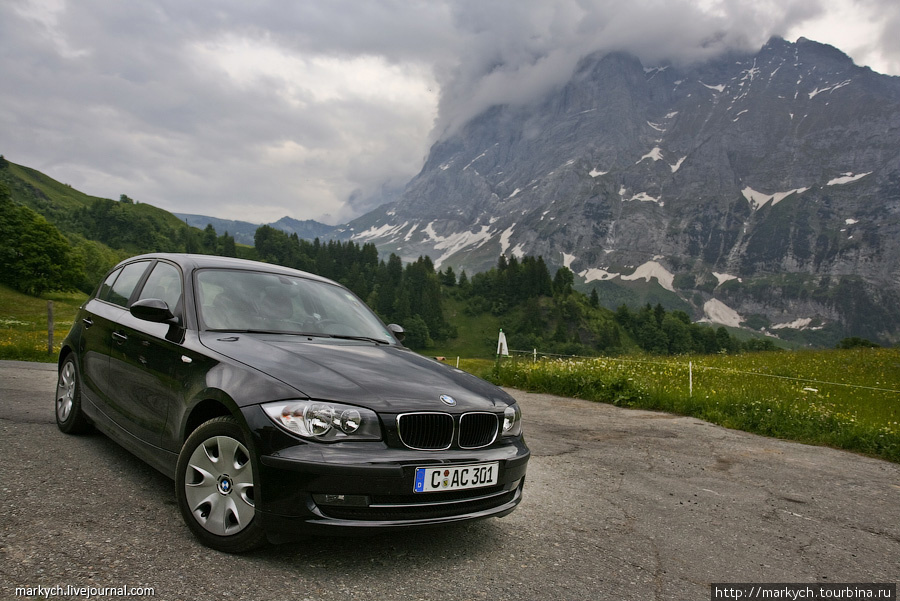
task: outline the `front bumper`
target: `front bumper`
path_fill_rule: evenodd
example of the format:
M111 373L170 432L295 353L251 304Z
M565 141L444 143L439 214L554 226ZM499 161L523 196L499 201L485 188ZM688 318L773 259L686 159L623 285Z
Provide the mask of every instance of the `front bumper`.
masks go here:
M258 463L257 517L273 542L291 540L299 535L319 533L350 535L369 532L427 527L489 517L501 517L511 512L520 503L530 452L521 437L476 450L417 451L387 446L384 441L325 444L302 441L281 431L267 417L248 408L244 413L254 437ZM444 492L413 493L416 468L494 463L498 463L498 478L495 486Z

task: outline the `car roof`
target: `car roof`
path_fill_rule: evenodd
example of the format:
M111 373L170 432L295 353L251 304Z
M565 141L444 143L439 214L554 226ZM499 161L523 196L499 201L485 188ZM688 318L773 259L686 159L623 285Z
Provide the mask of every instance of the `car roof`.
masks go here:
M327 278L314 274L278 265L243 259L210 255L178 253L149 253L130 258L118 264L121 265L138 260L148 260L157 259L169 261L175 263L186 271L208 268L251 270L306 278L332 284L340 285Z

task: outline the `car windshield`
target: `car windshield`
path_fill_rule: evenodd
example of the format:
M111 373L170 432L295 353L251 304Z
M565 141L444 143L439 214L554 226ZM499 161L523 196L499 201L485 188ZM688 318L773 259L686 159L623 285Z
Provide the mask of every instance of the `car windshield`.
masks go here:
M205 269L197 272L198 307L202 325L209 330L269 333L303 334L327 337L370 339L377 342L389 343L393 341L392 336L378 318L354 295L342 287L314 280L271 273L225 269Z

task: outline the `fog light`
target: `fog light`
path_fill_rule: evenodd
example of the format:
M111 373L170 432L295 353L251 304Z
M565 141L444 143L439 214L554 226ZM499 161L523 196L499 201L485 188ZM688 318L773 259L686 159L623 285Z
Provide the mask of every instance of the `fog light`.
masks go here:
M313 494L313 500L318 505L356 507L365 507L369 506L369 497L364 495L325 494Z

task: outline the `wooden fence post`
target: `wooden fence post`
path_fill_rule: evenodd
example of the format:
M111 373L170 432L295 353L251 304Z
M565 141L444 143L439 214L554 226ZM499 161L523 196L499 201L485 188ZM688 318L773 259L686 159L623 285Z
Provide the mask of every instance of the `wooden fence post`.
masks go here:
M53 355L54 337L54 324L53 301L48 301L48 342L47 351L48 355Z
M689 397L692 398L693 390L693 380L692 361L689 361Z

